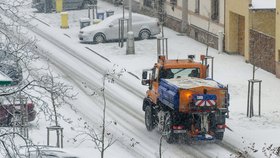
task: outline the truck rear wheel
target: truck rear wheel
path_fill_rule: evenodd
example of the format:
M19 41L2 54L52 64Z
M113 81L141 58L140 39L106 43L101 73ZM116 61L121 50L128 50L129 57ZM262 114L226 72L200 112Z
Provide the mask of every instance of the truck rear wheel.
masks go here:
M151 131L155 128L154 123L155 121L153 116L152 107L150 106L146 106L145 111L145 124L148 131Z
M216 139L222 141L223 140L224 132L219 132L215 133L215 135Z
M163 133L165 137L166 141L166 142L170 144L175 142L176 140L176 135L174 133L172 128L173 124L173 119L170 113L171 112L167 112L165 116L165 120L164 131Z

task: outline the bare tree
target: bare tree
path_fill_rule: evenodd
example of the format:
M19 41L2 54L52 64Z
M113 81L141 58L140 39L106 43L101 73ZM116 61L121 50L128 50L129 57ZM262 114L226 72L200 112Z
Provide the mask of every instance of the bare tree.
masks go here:
M37 102L41 102L43 106L40 107L40 109L48 118L56 127L60 127L60 125L58 119L63 117L58 113L57 108L58 108L64 105L67 105L72 106L72 105L71 101L75 100L77 95L78 94L73 92L73 87L69 85L68 85L63 81L61 76L53 74L52 69L51 71L49 66L47 69L48 73L36 76L36 82L31 84L31 85L33 89L32 90L37 92L36 96L31 97ZM57 146L59 146L59 131L56 131L57 135Z
M163 27L166 21L167 14L165 10L165 1L163 0L158 0L157 10L158 14L158 18L160 22L161 28L162 37L164 37L164 31Z
M70 104L70 100L74 98L75 94L68 93L73 89L61 81L57 81L59 77L54 75L50 70L49 73L39 76L38 78L38 72L45 70L42 68L34 68L31 64L39 58L38 51L36 44L36 39L27 37L26 33L22 31L21 27L30 27L28 23L30 17L26 16L20 9L25 6L29 5L30 1L20 0L1 0L0 3L0 62L2 69L0 71L3 71L15 81L13 86L4 87L0 87L0 97L5 98L18 95L19 93L27 97L32 101L39 105L41 111L45 112L45 114L51 116L49 118L54 121L55 125L59 125L58 120L58 116L60 116L57 112L57 107L63 104ZM48 106L48 100L42 100L48 98L51 103L51 107ZM10 70L16 70L16 72L10 75ZM9 130L5 132L8 133Z
M29 147L36 147L31 140L28 139L19 133L17 132L12 132L6 129L1 129L0 132L0 157L5 157L10 158L21 157L26 156L24 157L29 157ZM26 147L27 150L20 151L19 143L22 147Z
M123 73L126 70L122 69L120 72L116 72L116 69L113 69L111 73L109 71L104 74L103 73L102 81L102 85L101 89L97 90L92 89L93 92L92 95L98 96L102 97L103 102L102 119L102 123L99 130L97 130L92 127L86 122L84 124L84 130L78 131L79 133L74 139L76 142L79 138L83 137L82 142L87 140L89 139L84 139L84 135L90 138L89 140L93 142L100 153L100 157L103 158L105 157L105 151L117 141L117 140L112 133L107 131L108 123L107 125L106 116L107 103L106 100L106 82L110 83L114 83L115 82L115 78L119 78ZM139 143L137 142L132 145L133 146L137 144ZM114 122L112 122L116 125L118 123Z

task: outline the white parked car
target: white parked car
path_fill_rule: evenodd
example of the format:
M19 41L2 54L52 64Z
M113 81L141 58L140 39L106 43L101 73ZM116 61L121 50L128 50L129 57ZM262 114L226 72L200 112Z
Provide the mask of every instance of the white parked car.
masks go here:
M81 42L87 42L102 43L106 41L119 39L119 19L123 17L123 15L121 14L117 14L109 17L105 19L99 23L94 25L88 26L80 30L79 34L79 38ZM157 19L155 18L149 17L144 15L133 13L132 16L132 29L135 38L143 39L147 39L151 37L160 33L160 27ZM125 33L124 38L126 38L127 30L127 25L125 22ZM125 18L128 18L128 14L125 14Z

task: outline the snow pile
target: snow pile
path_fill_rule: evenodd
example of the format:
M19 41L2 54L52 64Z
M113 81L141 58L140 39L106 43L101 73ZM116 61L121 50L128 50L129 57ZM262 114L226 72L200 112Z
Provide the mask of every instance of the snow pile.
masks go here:
M275 9L276 7L276 0L252 0L252 8L255 9Z

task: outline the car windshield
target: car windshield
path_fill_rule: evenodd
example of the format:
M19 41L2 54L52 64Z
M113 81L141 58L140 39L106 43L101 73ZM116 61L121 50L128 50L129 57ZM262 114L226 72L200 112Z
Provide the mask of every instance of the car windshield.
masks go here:
M104 25L109 25L111 24L118 25L119 21L119 19L123 18L123 15L121 14L116 14L112 16L104 19L101 23ZM133 22L145 21L150 18L136 14L132 14L132 18ZM125 19L128 19L128 16L130 15L126 14L125 15Z
M169 79L173 78L190 77L200 77L200 69L198 68L181 68L177 69L163 69L160 74L161 78Z

